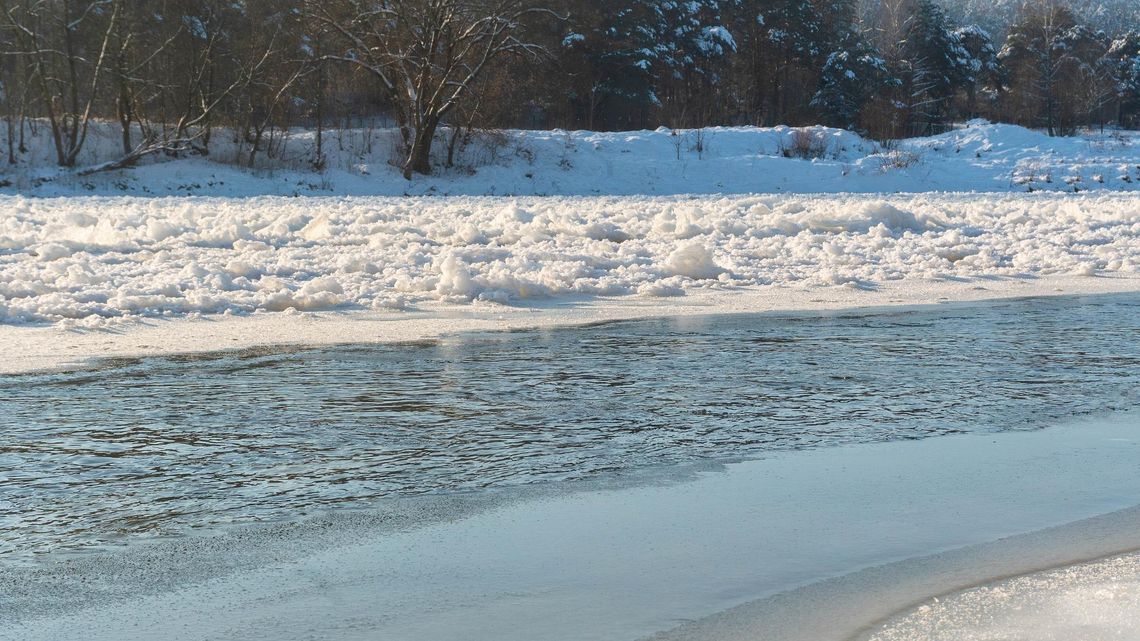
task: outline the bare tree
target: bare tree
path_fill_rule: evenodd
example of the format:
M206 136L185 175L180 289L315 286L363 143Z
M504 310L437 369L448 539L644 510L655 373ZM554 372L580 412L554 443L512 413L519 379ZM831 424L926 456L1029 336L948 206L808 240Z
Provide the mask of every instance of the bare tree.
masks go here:
M189 152L208 153L208 139L215 117L237 93L255 84L265 89L265 73L273 63L286 58L279 27L262 39L250 40L244 51L224 51L222 32L201 21L189 21L191 27L177 31L142 54L143 60L120 77L120 123L127 130L134 121L141 131L141 139L132 146L129 131L123 131L124 151L122 157L82 169L79 174L86 175L133 166L144 157L159 153L178 155ZM153 80L134 79L130 70L140 68L163 52L182 57L181 71L185 74L173 113L164 108L151 118L141 107L140 92L152 89L163 98L174 92ZM278 103L301 75L299 71L270 91L273 106ZM189 37L199 43L192 56L172 45L178 37ZM226 80L218 85L218 78L224 69ZM262 132L269 121L260 124Z
M7 162L11 165L17 164L17 121L20 120L19 125L22 129L22 114L26 96L26 90L21 85L19 78L20 70L23 66L16 56L2 56L0 60L0 99L4 106L4 119L6 131ZM18 47L13 40L13 36L9 30L0 30L0 52L18 51Z
M430 174L430 152L438 128L444 120L471 92L473 85L491 64L507 55L537 55L545 52L544 48L519 36L525 19L538 14L555 15L551 10L533 5L527 0L340 0L336 2L309 0L306 4L311 15L340 37L344 46L342 53L326 56L354 65L378 79L393 101L406 153L402 166L405 178L410 179L414 173Z
M4 29L11 32L21 50L10 53L26 59L31 67L40 92L40 99L51 128L58 164L65 167L74 166L86 140L96 101L108 62L109 45L122 11L122 0L42 0L18 2L3 0L0 4ZM102 34L98 39L88 43L83 34ZM90 23L100 22L100 27L92 27Z
M110 67L113 85L115 115L120 125L122 152L127 157L136 149L132 132L136 125L146 130L146 105L158 101L160 96L169 90L169 85L159 80L161 73L157 61L184 33L184 27L175 21L170 27L158 12L147 12L138 2L146 0L126 0L127 8L118 22L113 35L113 54Z

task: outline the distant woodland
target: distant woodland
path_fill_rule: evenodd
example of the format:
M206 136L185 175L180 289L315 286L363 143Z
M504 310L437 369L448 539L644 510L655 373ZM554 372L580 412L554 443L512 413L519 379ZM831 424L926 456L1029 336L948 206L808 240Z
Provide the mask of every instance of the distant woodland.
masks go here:
M1049 0L1027 0L992 12L995 3L945 6L933 0L167 0L0 0L0 94L7 163L19 164L31 132L47 131L59 166L74 167L94 123L112 123L121 134L122 157L84 172L126 167L150 155L209 155L212 136L240 136L253 163L276 131L300 127L318 132L313 167L322 167L321 133L333 128L390 127L399 130L401 166L406 176L431 171L430 154L446 153L474 129L498 128L615 130L724 125L827 124L884 140L937 133L957 122L979 118L1034 127L1062 137L1088 127L1140 128L1140 27L1129 13Z

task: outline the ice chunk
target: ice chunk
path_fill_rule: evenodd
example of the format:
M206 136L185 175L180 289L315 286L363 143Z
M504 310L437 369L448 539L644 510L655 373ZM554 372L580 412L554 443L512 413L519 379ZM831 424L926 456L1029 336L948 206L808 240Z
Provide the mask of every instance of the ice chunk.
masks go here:
M712 253L706 246L700 243L692 243L678 248L671 253L666 262L666 267L673 275L684 276L697 280L714 279L726 271L714 262Z

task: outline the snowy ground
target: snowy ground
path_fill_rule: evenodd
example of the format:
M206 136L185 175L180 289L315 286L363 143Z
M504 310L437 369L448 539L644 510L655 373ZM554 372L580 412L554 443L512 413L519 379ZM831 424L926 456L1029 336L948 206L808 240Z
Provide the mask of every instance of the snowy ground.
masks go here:
M964 591L945 599L935 599L893 620L868 641L897 641L919 639L934 641L959 641L969 639L1032 639L1036 641L1068 641L1074 639L1140 639L1140 555L1130 555L1030 575Z
M45 126L29 142L29 152L15 168L0 164L0 193L35 195L208 195L212 196L301 195L639 195L851 192L864 193L968 191L1027 193L1033 191L1119 191L1140 189L1140 132L1091 132L1081 136L1057 138L1015 126L973 122L945 134L883 145L843 130L824 128L721 128L604 133L553 131L478 132L450 169L439 165L436 175L405 181L393 164L395 146L393 131L364 129L327 132L325 150L327 166L323 172L313 172L314 140L312 132L296 131L278 142L274 159L263 154L252 169L239 168L235 161L249 153L223 132L214 133L211 157L171 160L158 156L135 169L83 177L54 168ZM78 164L88 166L117 158L119 135L114 125L98 123ZM436 151L446 152L442 140Z

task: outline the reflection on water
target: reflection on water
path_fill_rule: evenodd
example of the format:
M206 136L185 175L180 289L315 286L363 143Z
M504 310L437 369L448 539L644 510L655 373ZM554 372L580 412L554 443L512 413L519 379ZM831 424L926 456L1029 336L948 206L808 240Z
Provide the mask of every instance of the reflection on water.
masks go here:
M125 535L152 537L212 524L288 518L334 505L360 505L381 497L599 477L640 467L687 461L761 455L767 451L930 436L957 432L1038 428L1064 417L1134 407L1140 387L1140 296L1014 302L932 310L785 316L748 315L620 323L579 329L470 336L423 344L278 352L265 350L217 355L116 362L98 370L0 379L0 556L109 543Z

